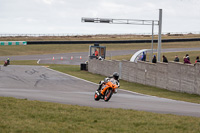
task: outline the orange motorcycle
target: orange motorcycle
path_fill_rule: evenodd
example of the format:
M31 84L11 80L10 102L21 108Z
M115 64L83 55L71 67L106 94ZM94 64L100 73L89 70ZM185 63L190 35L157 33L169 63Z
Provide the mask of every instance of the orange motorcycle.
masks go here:
M103 80L105 81L100 81L100 83L99 88L95 91L94 98L97 102L98 101L101 99L105 99L103 100L107 102L108 101L109 101L113 94L113 93L117 93L117 87L118 89L120 85L118 84L120 83L115 80L112 80L111 78L111 80L107 78L108 79ZM103 95L102 93L103 90Z

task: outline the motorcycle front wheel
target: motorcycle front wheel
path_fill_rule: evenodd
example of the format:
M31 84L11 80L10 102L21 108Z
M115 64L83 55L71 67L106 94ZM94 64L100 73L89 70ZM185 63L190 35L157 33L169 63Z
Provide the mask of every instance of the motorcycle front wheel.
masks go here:
M97 101L101 100L100 99L100 95L96 93L98 92L96 91L94 95L94 99Z
M109 89L107 89L105 93L104 100L104 101L108 102L112 96L113 92L111 88Z

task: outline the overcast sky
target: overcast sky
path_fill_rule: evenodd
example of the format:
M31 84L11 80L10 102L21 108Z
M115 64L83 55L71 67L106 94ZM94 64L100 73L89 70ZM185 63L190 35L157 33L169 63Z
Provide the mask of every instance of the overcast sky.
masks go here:
M82 17L96 17L103 18L126 19L142 19L159 20L159 9L163 9L163 32L193 32L195 31L200 33L200 0L0 0L0 33L55 33L78 34L108 34L143 33L151 33L151 26L126 25L122 24L106 24L84 23L80 22ZM156 25L155 29L156 33L158 31L158 27Z

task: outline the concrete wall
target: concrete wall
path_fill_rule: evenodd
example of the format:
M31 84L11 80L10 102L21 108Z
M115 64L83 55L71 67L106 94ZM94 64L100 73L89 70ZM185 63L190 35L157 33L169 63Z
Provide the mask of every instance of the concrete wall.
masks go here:
M192 94L196 94L200 95L200 64L194 65L171 62L167 63L158 63L154 64L146 62L140 62L136 63L127 61L112 61L106 60L102 61L94 59L89 61L88 67L88 71L92 73L100 74L106 76L112 75L113 72L117 72L121 74L120 75L121 79L131 82L140 83L146 85L154 86L157 87L169 90L174 91L184 92Z

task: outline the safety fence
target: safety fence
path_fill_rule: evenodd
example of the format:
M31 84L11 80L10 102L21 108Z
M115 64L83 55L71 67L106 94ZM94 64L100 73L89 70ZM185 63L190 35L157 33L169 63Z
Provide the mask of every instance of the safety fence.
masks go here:
M49 33L43 34L44 33L38 34L24 33L20 34L8 33L0 33L0 37L37 37L52 36L96 36L107 35L105 36L112 35L120 35L118 36L123 35L121 36L126 35L150 35L153 33L149 32L144 33L146 32L142 33L124 33L122 34L118 33L114 34L115 33L105 34L88 34L72 33L57 33L47 34ZM162 32L163 35L178 35L193 34L200 34L200 31L189 31L187 32ZM158 35L158 32L155 32L154 35Z
M102 61L94 59L93 60L89 60L88 67L88 71L92 73L99 74L106 76L110 75L114 72L119 72L121 80L122 79L131 82L139 83L141 84L153 86L173 91L183 92L192 94L196 94L200 95L200 64L196 64L195 66L190 64L188 65L180 63L171 62L167 63L159 63L159 62L155 64L146 62L142 62L140 61L136 63L127 61L114 61L104 60Z
M27 45L27 42L25 41L0 41L0 45Z

